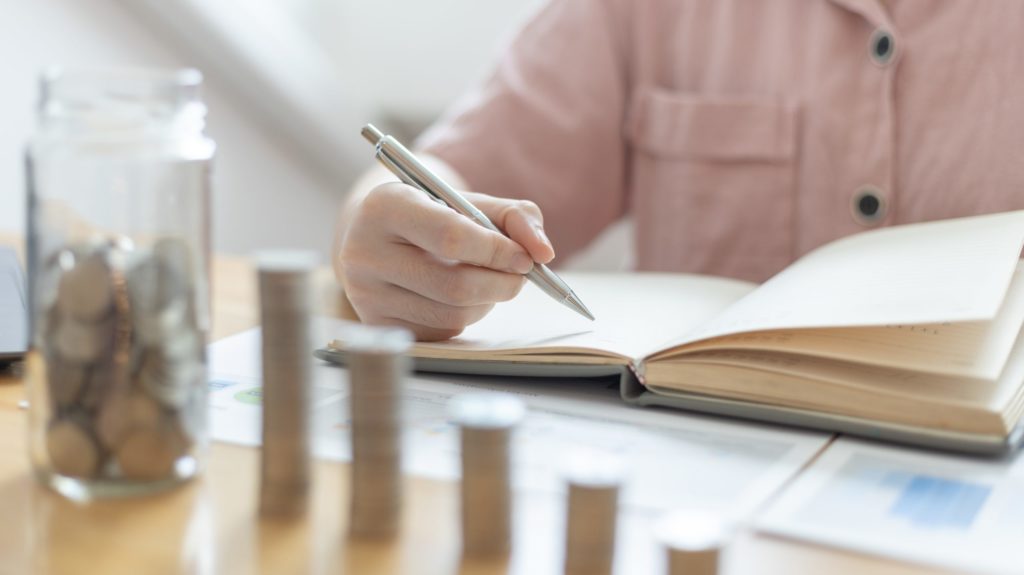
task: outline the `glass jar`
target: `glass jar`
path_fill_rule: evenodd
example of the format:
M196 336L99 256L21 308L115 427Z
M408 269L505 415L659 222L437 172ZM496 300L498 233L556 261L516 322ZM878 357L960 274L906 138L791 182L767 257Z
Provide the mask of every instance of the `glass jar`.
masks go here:
M196 70L55 70L42 75L37 130L27 148L29 288L33 321L30 353L27 360L29 395L29 447L33 468L40 480L66 496L78 499L136 494L165 489L191 478L201 469L206 443L206 340L209 329L210 168L216 145L204 135L205 110L199 93L202 77Z

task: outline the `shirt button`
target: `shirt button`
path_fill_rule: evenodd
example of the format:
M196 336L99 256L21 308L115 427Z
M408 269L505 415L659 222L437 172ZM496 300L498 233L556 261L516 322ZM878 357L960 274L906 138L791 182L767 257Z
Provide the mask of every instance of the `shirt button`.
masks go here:
M869 51L872 61L876 64L884 67L891 63L895 52L895 41L891 33L883 29L876 29L872 35L869 44Z
M884 194L881 190L873 186L863 186L857 190L852 199L851 206L851 210L854 220L858 223L865 226L870 226L875 225L880 222L885 218L887 211L887 205Z

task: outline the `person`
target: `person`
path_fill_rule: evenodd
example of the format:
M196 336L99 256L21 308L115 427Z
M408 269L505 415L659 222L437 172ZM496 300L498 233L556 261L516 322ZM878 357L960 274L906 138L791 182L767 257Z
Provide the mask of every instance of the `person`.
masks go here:
M400 182L381 168L368 172L356 185L341 210L334 248L336 274L355 312L364 322L403 325L425 340L448 339L518 292L532 261L546 263L582 248L608 225L629 213L635 224L636 265L639 269L717 274L761 282L813 248L838 237L881 226L1024 208L1024 3L1005 0L979 3L911 0L552 0L523 28L487 83L464 98L420 139L418 148L436 170L467 194L509 237L488 231Z

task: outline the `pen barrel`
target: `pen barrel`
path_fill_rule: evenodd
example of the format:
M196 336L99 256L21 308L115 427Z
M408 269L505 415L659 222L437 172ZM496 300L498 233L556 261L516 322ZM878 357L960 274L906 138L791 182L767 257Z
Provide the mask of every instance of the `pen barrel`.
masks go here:
M385 163L389 169L393 166L403 168L406 176L415 182L415 184L429 194L439 198L454 210L487 228L498 233L503 233L483 213L464 198L450 185L431 171L406 148L392 136L386 136L377 143L379 153L386 159Z
M563 301L571 289L559 277L546 266L538 263L534 267L525 277L537 286L549 296L558 301Z

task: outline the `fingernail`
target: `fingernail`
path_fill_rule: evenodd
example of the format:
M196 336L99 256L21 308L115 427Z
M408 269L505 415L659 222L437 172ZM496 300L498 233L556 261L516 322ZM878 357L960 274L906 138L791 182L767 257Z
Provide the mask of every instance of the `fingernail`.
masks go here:
M545 244L553 249L552 245L549 239L546 235L543 229L539 224L535 224L532 229L534 234L536 238Z
M513 256L511 264L512 269L517 273L524 274L529 273L532 269L534 265L534 261L526 253L518 253Z

